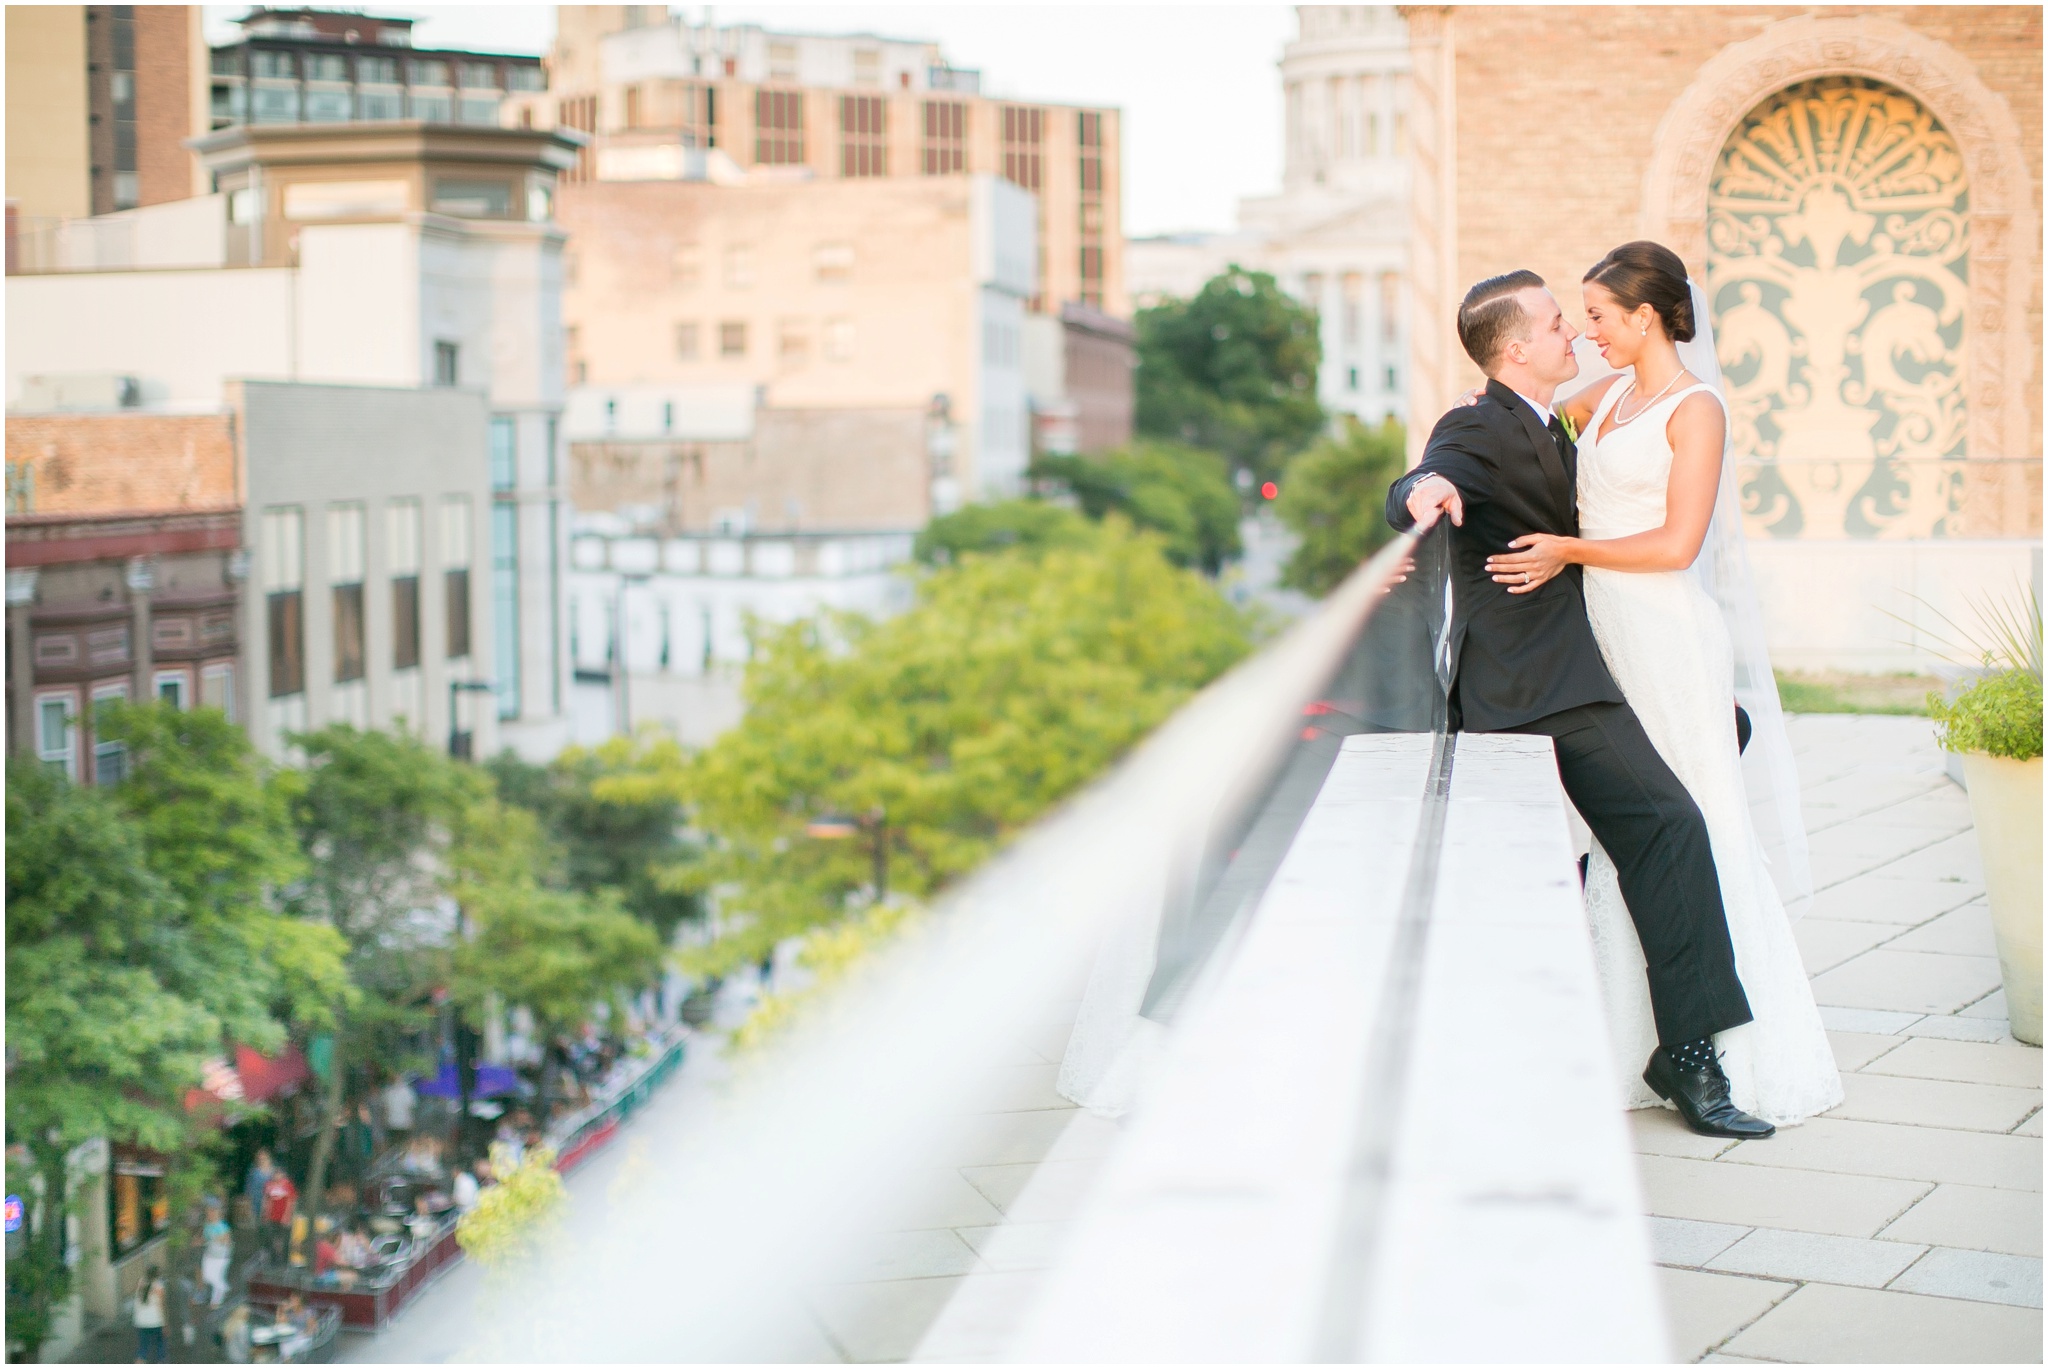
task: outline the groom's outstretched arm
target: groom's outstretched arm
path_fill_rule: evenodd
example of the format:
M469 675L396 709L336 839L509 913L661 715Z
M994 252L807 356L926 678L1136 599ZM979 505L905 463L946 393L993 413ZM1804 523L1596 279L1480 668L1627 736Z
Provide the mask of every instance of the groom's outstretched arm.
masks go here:
M1488 501L1493 495L1494 483L1492 453L1495 443L1475 405L1451 409L1438 421L1419 464L1389 487L1385 510L1388 523L1398 531L1408 532L1417 522L1409 507L1411 493L1427 478L1434 475L1449 482L1465 506Z

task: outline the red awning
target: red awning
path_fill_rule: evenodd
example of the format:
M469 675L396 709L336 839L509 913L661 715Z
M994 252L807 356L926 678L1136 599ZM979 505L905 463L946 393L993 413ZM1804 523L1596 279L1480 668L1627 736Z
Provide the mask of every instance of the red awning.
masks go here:
M224 1102L260 1103L311 1077L311 1071L301 1050L294 1044L288 1045L278 1057L267 1057L247 1046L236 1046L234 1066L219 1058L207 1061L202 1072L202 1086L187 1091L184 1107L191 1112L218 1112Z

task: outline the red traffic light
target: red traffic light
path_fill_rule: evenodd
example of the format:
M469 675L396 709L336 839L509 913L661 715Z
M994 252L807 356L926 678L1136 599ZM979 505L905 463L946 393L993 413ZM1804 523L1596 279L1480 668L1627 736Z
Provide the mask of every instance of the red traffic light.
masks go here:
M1278 487L1275 482L1268 481L1262 484L1260 491L1263 498L1269 501L1277 499Z

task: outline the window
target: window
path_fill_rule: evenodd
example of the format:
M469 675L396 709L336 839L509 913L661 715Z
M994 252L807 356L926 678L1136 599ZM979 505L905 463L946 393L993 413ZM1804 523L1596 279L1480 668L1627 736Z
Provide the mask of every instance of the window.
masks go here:
M557 463L558 421L554 416L547 419L546 438L546 485L552 488L557 484Z
M878 177L886 175L886 101L881 96L848 96L840 97L842 141L841 174L846 177Z
M309 90L304 97L304 121L309 122L349 122L352 116L353 104L349 91L344 90Z
M359 91L357 98L357 118L363 121L396 121L403 117L403 99L396 91L384 93Z
M1002 110L1002 176L1023 188L1037 193L1042 188L1044 111L1038 108L1006 106Z
M724 255L724 282L727 289L749 289L754 283L753 253L750 247L742 245L731 245L726 248Z
M1348 368L1347 381L1347 389L1354 393L1359 391L1359 367L1353 366Z
M1103 167L1104 115L1099 112L1083 111L1077 117L1079 152L1079 268L1081 301L1092 307L1101 308L1104 300L1104 172Z
M1342 303L1342 340L1348 348L1355 348L1361 343L1363 331L1363 276L1356 272L1346 272L1341 275Z
M459 365L459 344L446 341L436 341L434 345L434 385L444 387L452 387L458 385Z
M459 100L457 107L460 124L495 127L498 123L498 116L501 100L495 96L472 97L466 96Z
M184 671L157 671L152 679L156 699L182 712L188 708L188 677Z
M421 94L416 91L408 96L410 118L430 123L448 124L454 121L452 99L444 94Z
M880 50L863 48L855 50L852 56L852 84L863 86L881 85L882 78Z
M769 47L769 80L775 81L795 82L798 75L798 49L796 44L788 42L770 42Z
M449 66L444 60L410 59L409 66L410 85L444 87L449 86Z
M260 552L266 604L270 698L282 698L304 692L303 607L303 512L299 507L285 506L263 511Z
M358 82L366 84L377 84L396 85L399 79L397 59L378 56L364 56L357 59Z
M468 658L471 649L469 569L471 549L471 513L469 497L462 495L444 496L441 508L441 559L444 570L444 588L446 619L446 656L450 661Z
M697 246L693 243L685 243L676 247L670 260L670 283L672 288L679 291L694 290L700 283L701 269Z
M923 105L923 123L922 174L935 175L958 173L965 170L966 104L958 101L925 101Z
M37 744L39 760L46 765L60 770L69 778L76 780L76 742L74 732L75 701L73 694L46 694L37 698Z
M851 243L825 243L814 248L814 268L816 280L820 283L844 284L850 280L855 258L855 249Z
M852 360L854 345L854 324L851 318L837 317L826 320L823 332L823 353L826 360L838 362L843 362Z
M801 366L809 359L810 337L808 320L801 318L784 318L778 321L777 342L777 354L782 363Z
M417 667L420 660L420 604L421 528L420 505L418 499L397 499L387 505L387 563L391 578L393 637L392 665L395 670Z
M124 682L98 685L92 691L94 733L94 783L103 786L118 784L126 774L126 749L124 743L100 740L100 726L109 704L127 701L129 686Z
M461 86L467 89L488 90L499 90L501 85L497 66L492 63L463 61L458 66Z
M680 322L675 325L675 347L677 359L683 361L695 361L699 359L699 325L694 322Z
M1385 369L1385 387L1387 391L1393 392L1399 389L1397 368L1390 366Z
M279 51L257 50L251 53L251 73L255 78L295 79L296 75L291 54Z
M1399 334L1400 299L1400 276L1388 271L1379 277L1380 297L1381 329L1383 339L1390 342L1397 341Z
M337 684L362 679L366 673L365 654L364 585L366 517L363 503L331 504L327 510L328 574L333 612L334 679Z
M213 76L236 76L241 74L242 49L238 46L212 50L210 61L210 71Z
M310 54L305 57L306 79L314 81L345 83L349 80L347 60L344 56L329 54Z
M516 717L520 711L518 540L518 504L502 500L492 506L492 586L496 664L495 688L500 718Z
M234 667L231 663L205 667L201 672L199 706L220 709L231 722L235 721Z
M546 89L545 72L543 67L537 65L515 65L510 68L510 88L516 92L538 92Z
M509 416L496 416L491 419L490 432L490 479L493 490L502 491L514 489L517 484L517 434L516 419Z
M512 186L508 181L454 179L440 178L434 182L430 207L433 212L459 217L504 218L511 216Z
M299 121L299 93L297 87L272 87L258 86L251 93L251 121L258 124L277 123L294 123Z
M561 503L553 500L548 507L548 584L550 615L550 630L547 653L548 668L552 691L552 709L558 715L563 709L561 663L558 656L561 637L563 598L560 559L561 545Z
M763 165L801 165L804 161L803 122L803 94L798 91L758 90L756 94L756 138L755 161Z
M642 94L640 86L632 84L624 90L624 121L627 129L636 129L641 126Z
M743 322L728 321L720 323L720 356L726 358L743 358L747 352L747 325Z

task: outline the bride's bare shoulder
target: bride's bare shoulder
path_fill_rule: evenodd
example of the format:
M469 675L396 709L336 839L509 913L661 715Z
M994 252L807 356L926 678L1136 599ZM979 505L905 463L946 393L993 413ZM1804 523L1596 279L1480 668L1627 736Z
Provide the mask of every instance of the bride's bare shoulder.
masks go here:
M1564 404L1562 412L1572 419L1575 426L1583 427L1591 418L1611 386L1622 377L1614 374L1597 381L1572 395Z

